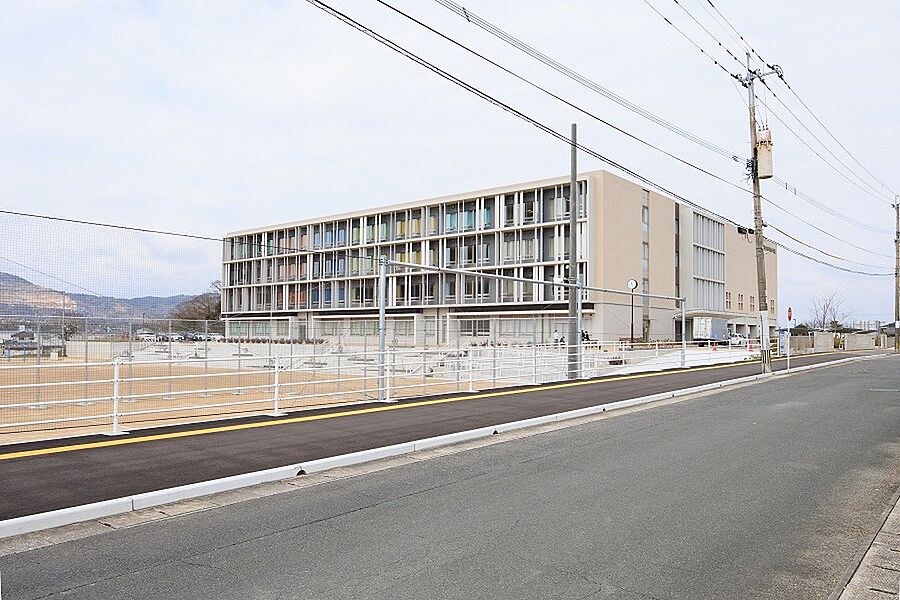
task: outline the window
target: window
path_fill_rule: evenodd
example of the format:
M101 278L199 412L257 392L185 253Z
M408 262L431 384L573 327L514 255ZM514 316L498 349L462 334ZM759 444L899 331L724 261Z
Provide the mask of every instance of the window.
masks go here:
M439 220L438 216L437 209L433 209L428 219L428 231L431 235L439 232Z
M535 241L533 237L530 237L533 233L526 233L522 240L522 253L520 259L523 261L534 260L535 256Z
M468 336L488 336L490 333L490 321L486 319L477 319L473 320L469 319L460 321L460 334Z
M445 231L450 232L456 231L457 227L457 212L448 212L445 216Z
M649 242L643 242L642 247L642 265L645 270L649 268Z
M515 233L507 233L504 237L504 261L508 263L516 261L516 238Z
M731 292L726 291L725 296L725 300L726 310L731 310L732 308L732 301Z
M445 279L444 286L444 291L445 299L451 302L456 302L456 280L455 276L449 276Z
M482 245L481 251L482 255L481 255L480 259L481 264L493 264L494 260L494 248L493 244L489 241L484 241Z
M464 212L464 228L467 230L471 230L475 228L475 211L474 207L467 207Z
M501 293L504 300L513 299L515 287L515 282L511 280L501 280ZM512 272L505 272L504 274L512 275Z
M447 244L445 256L446 257L445 266L455 266L458 261L458 249L454 240Z
M476 282L476 278L472 277L464 277L464 297L468 299L473 298L475 294Z
M413 321L407 320L400 321L394 321L394 331L396 336L408 337L414 335L414 325Z
M743 294L738 294L738 310L743 312L744 308L744 298Z
M527 224L533 223L535 219L534 202L533 200L524 205L523 218L523 222Z
M755 297L750 295L749 300L749 308L750 312L755 312Z
M649 232L649 206L642 206L642 232Z

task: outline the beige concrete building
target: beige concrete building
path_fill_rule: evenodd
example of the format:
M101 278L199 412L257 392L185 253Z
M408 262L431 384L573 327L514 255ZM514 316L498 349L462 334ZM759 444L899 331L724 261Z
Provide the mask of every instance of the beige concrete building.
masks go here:
M224 242L222 304L230 337L303 338L340 331L362 335L373 331L376 315L377 255L405 262L510 275L534 280L533 284L410 269L389 274L388 316L405 324L401 333L425 344L446 343L454 334L544 339L554 330L565 331L567 291L548 284L567 275L569 226L568 177L559 177L229 233ZM579 174L578 264L586 285L625 291L629 278L639 281L638 291L687 298L688 337L694 316L725 317L734 331L757 336L756 268L752 231L707 211L688 206L603 170ZM634 297L618 294L589 292L584 297L584 325L593 339L614 340L629 337L633 315L636 337L652 340L680 340L680 313L674 301ZM776 314L777 253L774 244L766 251L771 318Z

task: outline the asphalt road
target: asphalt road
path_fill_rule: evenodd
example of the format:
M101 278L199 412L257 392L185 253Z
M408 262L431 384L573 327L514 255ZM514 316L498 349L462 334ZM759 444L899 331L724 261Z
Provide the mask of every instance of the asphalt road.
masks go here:
M804 373L428 460L0 558L5 600L32 598L219 598L224 599L325 598L569 598L665 599L826 598L874 526L900 481L900 369L896 359L888 357Z
M0 520L285 465L486 426L493 425L750 375L759 373L759 363L740 364L611 378L573 387L545 386L534 391L507 395L488 395L469 400L421 406L414 401L401 402L398 409L222 432L23 457L9 458L18 452L91 443L110 443L110 437L96 436L48 442L3 446L0 450ZM209 426L198 425L144 430L120 439L129 442L148 435L188 431ZM840 353L796 358L792 366L842 359L854 353ZM217 423L226 427L239 423L274 421L268 417ZM340 413L347 409L330 409L311 414ZM776 368L785 368L784 360L774 362Z

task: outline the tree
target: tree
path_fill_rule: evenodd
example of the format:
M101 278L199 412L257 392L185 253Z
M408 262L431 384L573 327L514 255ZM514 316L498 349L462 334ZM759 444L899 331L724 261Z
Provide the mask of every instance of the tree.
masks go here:
M221 281L212 282L208 291L193 297L178 304L175 308L170 311L169 317L173 319L186 320L218 320L221 316Z
M845 307L845 300L843 290L835 288L812 294L810 308L811 315L810 324L813 328L824 330L835 330L841 328L841 324L849 318L850 313Z

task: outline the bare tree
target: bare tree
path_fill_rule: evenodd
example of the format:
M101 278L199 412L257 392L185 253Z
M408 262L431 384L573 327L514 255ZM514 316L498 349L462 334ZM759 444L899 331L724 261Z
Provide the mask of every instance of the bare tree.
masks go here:
M833 288L824 291L813 293L811 297L810 311L811 315L810 324L813 328L824 330L832 330L839 329L842 323L849 318L850 313L847 309L843 289Z
M212 282L208 291L193 297L180 303L171 311L169 316L174 319L185 320L218 320L221 315L221 281Z

